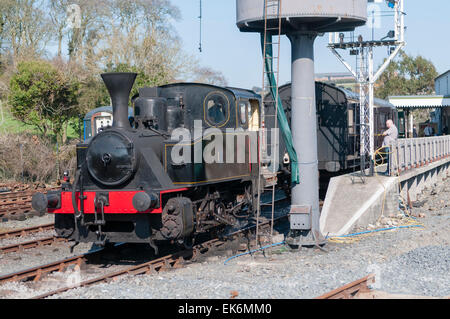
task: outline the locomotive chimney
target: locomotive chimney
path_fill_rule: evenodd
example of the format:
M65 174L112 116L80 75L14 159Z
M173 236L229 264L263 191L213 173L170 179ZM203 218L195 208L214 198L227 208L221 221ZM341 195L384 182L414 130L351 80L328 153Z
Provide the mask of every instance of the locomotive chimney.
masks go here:
M101 75L104 82L109 92L111 98L113 111L113 127L124 128L131 128L128 118L128 105L130 93L137 75L136 73L105 73Z

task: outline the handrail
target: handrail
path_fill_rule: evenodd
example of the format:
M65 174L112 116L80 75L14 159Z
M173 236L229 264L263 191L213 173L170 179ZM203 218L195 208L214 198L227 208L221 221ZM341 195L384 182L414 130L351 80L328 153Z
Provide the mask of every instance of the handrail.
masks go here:
M424 166L436 161L446 158L450 156L450 136L440 136L436 137L413 138L405 139L400 139L390 144L389 155L389 171L390 176L398 176L402 173L408 170Z

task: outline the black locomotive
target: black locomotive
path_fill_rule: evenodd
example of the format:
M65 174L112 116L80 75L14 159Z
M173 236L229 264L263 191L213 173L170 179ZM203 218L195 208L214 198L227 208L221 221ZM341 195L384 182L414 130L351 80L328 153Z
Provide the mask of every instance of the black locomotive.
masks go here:
M104 129L91 138L77 146L77 170L72 183L68 177L60 190L33 196L33 209L40 211L47 211L55 214L55 227L58 235L79 242L94 242L101 245L117 242L145 242L157 249L158 241L170 241L181 244L189 244L195 234L226 228L246 225L255 215L257 205L258 161L259 136L255 133L260 129L261 97L252 91L234 88L224 88L205 84L189 83L172 84L152 88L146 87L139 89L139 95L133 98L134 116L130 118L128 113L129 95L137 74L131 73L105 73L102 77L111 96L113 112L113 125ZM319 128L323 135L319 137L319 154L328 154L320 168L337 171L348 166L349 161L359 156L356 148L358 132L351 119L356 109L355 104L342 91L317 82L317 109ZM281 156L277 182L289 194L289 160L286 156L281 140ZM289 120L290 85L279 88ZM265 112L270 114L271 105L268 101ZM391 116L392 109L386 109L386 116ZM204 154L210 154L213 160L206 158Z
M73 183L64 183L61 190L47 195L35 194L33 204L34 209L55 213L55 227L58 235L80 242L94 242L98 244L117 242L147 242L155 246L155 241L170 240L182 243L188 241L195 233L204 232L221 225L235 226L246 221L254 213L255 189L254 184L258 176L257 152L250 152L250 137L244 132L257 130L259 126L259 96L248 90L224 88L203 84L174 84L151 88L140 88L138 97L134 98L134 115L131 125L128 116L129 95L137 74L127 73L110 73L101 75L111 95L113 110L113 126L103 130L85 143L77 145L77 170ZM218 163L205 161L202 155L210 143L217 143L218 132L235 137L223 139L222 148L212 152L214 157L228 158L228 153L239 146L244 155L238 160L238 154L234 154L234 160ZM180 140L172 140L171 136L176 128L185 128L184 132L194 133L181 141L183 156L192 159L181 162L173 158L173 148L180 144ZM208 135L207 128L213 128L217 131ZM195 127L204 133L196 136ZM235 133L227 131L238 128L243 129Z

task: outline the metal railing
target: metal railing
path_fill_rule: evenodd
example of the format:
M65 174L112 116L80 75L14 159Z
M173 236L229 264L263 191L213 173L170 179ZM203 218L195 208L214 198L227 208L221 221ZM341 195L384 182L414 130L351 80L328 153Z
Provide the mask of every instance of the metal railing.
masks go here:
M390 145L389 154L389 172L391 176L397 176L408 170L421 167L429 164L433 162L441 160L450 156L450 136L440 136L438 137L412 138L406 139L398 139L397 141Z

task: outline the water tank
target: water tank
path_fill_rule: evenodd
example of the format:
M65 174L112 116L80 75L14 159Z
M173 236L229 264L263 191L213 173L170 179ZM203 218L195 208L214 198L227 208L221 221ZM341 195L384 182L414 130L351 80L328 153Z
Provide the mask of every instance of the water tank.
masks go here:
M170 134L174 129L179 128L182 123L182 111L179 106L169 105L167 108L166 113L167 111L166 118L167 116L166 122L167 130Z
M337 31L350 31L359 26L364 25L367 19L367 0L281 0L282 34L292 33L298 31L332 32ZM237 25L241 32L259 32L264 30L264 8L265 0L236 0L237 14ZM268 14L268 24L277 26L278 0L268 0L267 8Z

